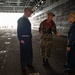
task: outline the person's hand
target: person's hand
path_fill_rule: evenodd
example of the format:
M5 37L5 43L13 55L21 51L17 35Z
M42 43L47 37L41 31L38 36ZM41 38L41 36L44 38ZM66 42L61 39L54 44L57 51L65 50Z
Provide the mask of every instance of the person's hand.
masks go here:
M20 42L21 44L25 44L24 40L21 40Z
M56 36L60 36L62 34L58 33L57 32Z
M43 33L42 32L41 30L40 33L39 31L40 37L41 37Z
M39 31L39 34L42 34L42 31Z
M69 47L67 47L67 51L70 51L71 48Z

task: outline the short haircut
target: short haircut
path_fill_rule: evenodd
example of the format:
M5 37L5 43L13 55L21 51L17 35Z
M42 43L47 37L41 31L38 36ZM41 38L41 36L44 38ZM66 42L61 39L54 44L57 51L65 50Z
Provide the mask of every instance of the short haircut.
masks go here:
M47 15L50 16L54 16L56 15L52 12L47 12Z
M33 12L31 11L33 10L29 7L25 7L24 10L24 12L29 11Z
M75 18L75 12L71 12L73 13L68 14L68 17L72 17Z

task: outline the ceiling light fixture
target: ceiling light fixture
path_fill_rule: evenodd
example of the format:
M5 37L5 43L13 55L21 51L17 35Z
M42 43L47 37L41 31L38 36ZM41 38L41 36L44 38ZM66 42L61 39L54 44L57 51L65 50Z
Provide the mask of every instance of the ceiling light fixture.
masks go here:
M4 4L2 3L0 3L0 4Z
M38 6L40 6L39 3Z
M36 6L36 8L37 8L37 7Z
M40 2L43 3L43 1Z

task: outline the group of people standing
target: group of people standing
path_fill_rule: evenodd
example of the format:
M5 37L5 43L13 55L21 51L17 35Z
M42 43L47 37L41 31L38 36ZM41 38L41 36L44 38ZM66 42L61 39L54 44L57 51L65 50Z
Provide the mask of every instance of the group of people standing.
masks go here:
M26 71L26 66L30 68L34 68L32 64L33 60L32 44L32 37L31 28L31 24L28 18L29 17L31 16L32 12L32 10L28 7L27 6L24 10L24 15L20 18L18 20L18 24L17 31L18 37L20 44L20 51L21 63L21 67L22 71ZM60 36L60 35L57 31L55 22L53 21L53 17L56 15L51 12L48 12L47 15L47 19L46 19L40 23L39 29L39 33L41 36L40 40L41 42L40 46L40 50L42 58L43 65L47 65L49 64L48 60L50 56L50 54L52 47L52 39L53 35L52 37L53 32L56 36ZM70 13L68 16L68 21L72 23L70 29L68 33L68 37L67 50L67 61L65 65L64 66L66 67L65 72L70 73L74 70L75 66L75 59L74 61L75 57L75 13Z

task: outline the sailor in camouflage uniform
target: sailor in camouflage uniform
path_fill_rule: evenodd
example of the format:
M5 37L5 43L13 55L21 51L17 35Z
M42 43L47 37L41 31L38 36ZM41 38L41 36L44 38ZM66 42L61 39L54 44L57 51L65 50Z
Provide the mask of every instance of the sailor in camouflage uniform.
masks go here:
M40 39L41 42L40 47L41 49L40 50L43 61L43 65L48 65L49 64L48 61L49 56L50 58L50 54L52 47L52 32L55 32L53 33L57 35L56 25L53 20L52 20L55 15L51 12L50 11L47 15L48 17L49 18L41 22L39 29L39 32L41 36L41 41Z

